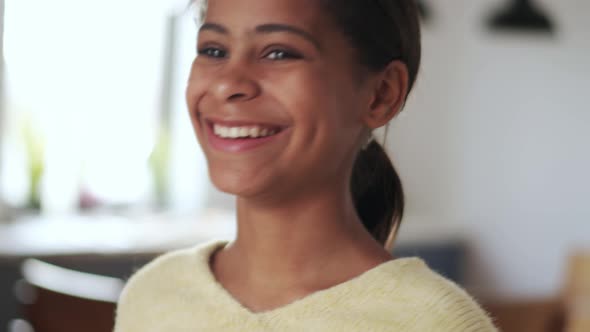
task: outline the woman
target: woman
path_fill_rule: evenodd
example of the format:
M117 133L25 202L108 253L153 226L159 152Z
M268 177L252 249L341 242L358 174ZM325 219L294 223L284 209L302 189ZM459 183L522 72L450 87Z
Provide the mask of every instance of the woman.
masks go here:
M193 63L187 89L187 102L196 135L206 156L212 181L220 190L237 195L237 237L233 242L213 241L162 256L132 276L119 302L115 332L183 331L496 331L488 317L464 291L428 269L419 258L393 259L389 250L403 211L403 196L400 181L382 147L371 139L373 130L386 125L402 108L419 70L420 42L417 12L413 0L209 0L203 7L203 23L199 30L198 55Z

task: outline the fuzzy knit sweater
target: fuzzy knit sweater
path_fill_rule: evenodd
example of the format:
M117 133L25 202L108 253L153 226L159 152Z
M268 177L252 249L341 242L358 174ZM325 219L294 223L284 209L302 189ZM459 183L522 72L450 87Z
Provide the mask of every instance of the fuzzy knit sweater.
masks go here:
M195 332L208 331L243 332L258 331L296 332L309 331L344 332L353 331L357 332L388 331L421 332L437 331L446 332L480 332L497 331L488 316L464 290L430 270L419 258L402 258L383 263L348 281L311 294L284 306L267 311L255 313L242 305L216 280L210 268L209 260L214 251L226 245L226 241L212 240L192 248L172 252L159 257L134 274L127 283L118 303L115 332Z

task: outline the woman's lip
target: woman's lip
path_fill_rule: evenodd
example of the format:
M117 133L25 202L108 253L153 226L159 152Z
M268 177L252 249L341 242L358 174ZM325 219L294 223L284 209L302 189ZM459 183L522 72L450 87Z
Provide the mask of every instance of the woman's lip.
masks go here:
M213 125L215 123L222 124L219 122L213 122L207 121L204 125L207 136L207 140L209 144L213 149L228 152L234 153L247 151L270 144L275 141L279 140L290 132L290 127L284 127L276 134L258 138L223 138L214 134ZM243 121L239 125L247 126ZM229 122L223 122L224 126ZM238 124L231 124L234 126L238 126Z
M205 117L204 121L207 126L211 126L214 124L216 124L228 127L251 127L256 126L260 127L275 128L285 129L289 126L282 124L263 122L259 122L243 120L228 120Z

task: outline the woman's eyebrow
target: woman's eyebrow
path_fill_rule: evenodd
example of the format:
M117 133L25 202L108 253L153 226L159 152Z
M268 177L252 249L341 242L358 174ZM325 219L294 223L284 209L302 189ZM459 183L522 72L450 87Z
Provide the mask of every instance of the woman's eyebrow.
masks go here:
M228 29L221 25L216 23L211 23L207 22L203 24L202 24L200 28L199 29L199 33L205 30L213 31L218 33L225 34L229 34L229 33Z
M321 45L318 40L314 38L312 34L300 28L291 25L275 23L270 23L257 26L255 29L256 32L266 34L270 33L283 32L295 34L307 40L313 44L318 50L321 50ZM229 34L229 30L221 24L211 22L203 23L199 29L199 33L207 30L226 35Z
M265 24L257 26L255 30L259 33L266 33L283 32L292 33L304 38L313 44L317 49L321 49L321 44L314 38L312 34L300 28L294 26L283 24L273 23Z

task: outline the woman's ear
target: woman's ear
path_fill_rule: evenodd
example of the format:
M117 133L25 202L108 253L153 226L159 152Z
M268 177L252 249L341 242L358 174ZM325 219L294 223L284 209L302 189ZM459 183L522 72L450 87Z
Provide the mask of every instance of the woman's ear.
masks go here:
M368 128L375 129L383 126L389 122L402 108L405 102L408 89L409 79L409 75L407 67L404 63L398 60L394 60L384 69L379 73L376 79L372 98L369 106L363 115L363 121Z

